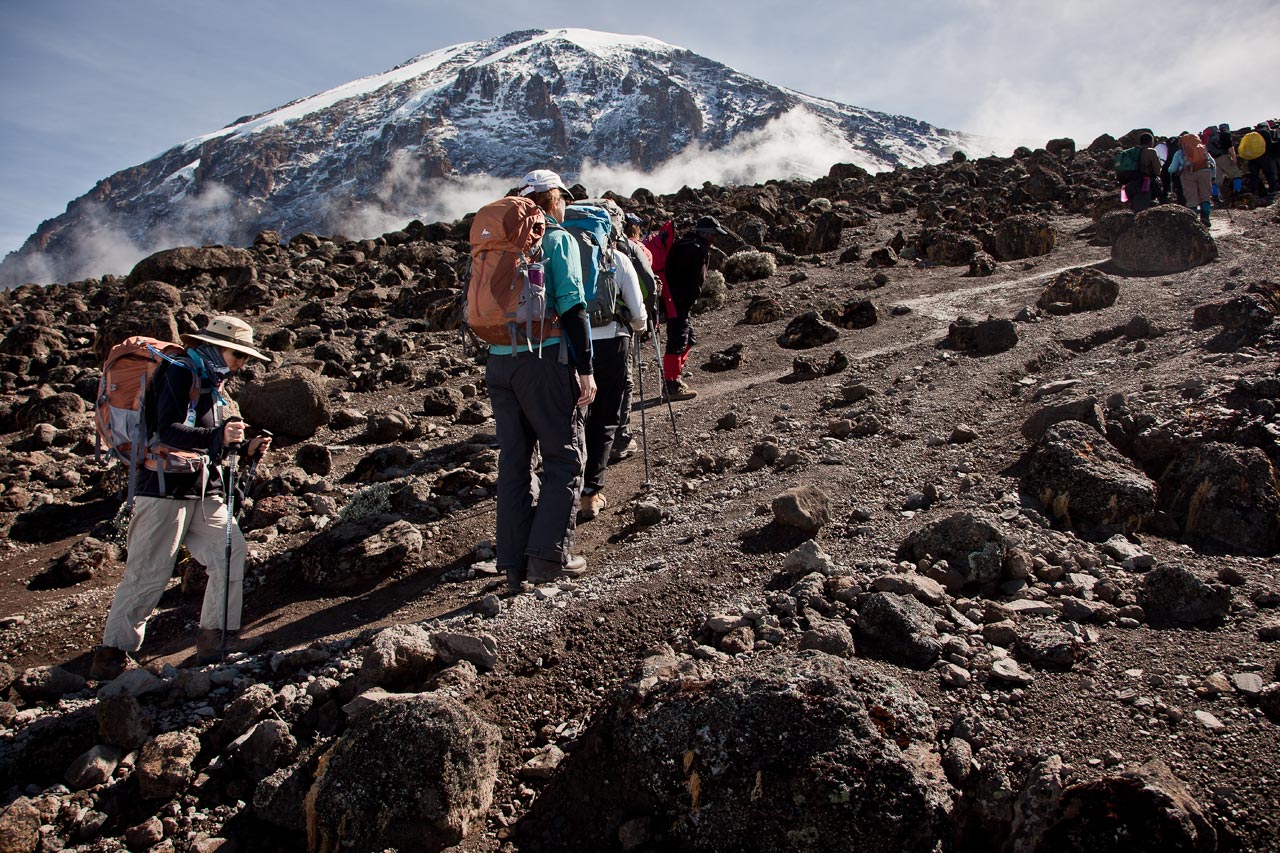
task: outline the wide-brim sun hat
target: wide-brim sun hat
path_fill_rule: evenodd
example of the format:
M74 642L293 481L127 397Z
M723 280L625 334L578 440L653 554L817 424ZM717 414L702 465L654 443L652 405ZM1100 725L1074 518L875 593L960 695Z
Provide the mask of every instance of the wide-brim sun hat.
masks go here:
M550 170L535 170L528 173L521 179L518 189L521 196L526 196L538 192L544 192L553 189L558 189L568 194L568 189L558 174Z
M181 334L182 341L190 346L192 341L212 344L218 347L232 350L271 364L272 359L253 347L253 330L249 324L233 316L221 315L210 319L204 328L195 333Z

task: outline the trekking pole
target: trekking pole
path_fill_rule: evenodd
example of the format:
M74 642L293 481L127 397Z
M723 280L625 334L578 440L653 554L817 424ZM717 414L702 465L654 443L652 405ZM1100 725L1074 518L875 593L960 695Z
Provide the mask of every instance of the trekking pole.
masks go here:
M245 483L244 490L247 497L254 483L258 467L263 455L263 453L260 448L259 452L252 456L244 478ZM273 434L269 431L261 428L258 432L258 436L264 438L274 438ZM236 507L236 517L238 519L244 508L244 501L241 501Z
M642 443L642 451L645 475L643 487L647 489L651 486L649 470L649 460L647 448L647 430L644 393L644 385L643 362L640 349L637 345L634 350L637 373L637 383L639 390Z
M676 444L679 445L680 441L676 426L676 421L674 416L674 412L669 395L663 394L669 413L673 436ZM658 343L658 335L656 325L655 326L653 338L655 353L661 376L662 355Z
M229 448L229 469L227 487L227 518L225 542L225 563L223 620L221 638L221 659L225 662L227 655L229 612L229 595L232 555L233 529L235 522L235 474L238 463L239 443L233 443ZM241 421L239 417L232 417L229 421Z

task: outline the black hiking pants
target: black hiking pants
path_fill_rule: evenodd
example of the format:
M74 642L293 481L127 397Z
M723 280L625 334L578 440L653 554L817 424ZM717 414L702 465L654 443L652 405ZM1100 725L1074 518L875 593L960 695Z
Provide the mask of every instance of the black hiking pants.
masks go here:
M593 370L597 384L597 395L589 408L585 428L586 460L582 494L593 494L602 490L605 470L622 418L623 403L629 388L629 336L621 335L613 338L593 340Z

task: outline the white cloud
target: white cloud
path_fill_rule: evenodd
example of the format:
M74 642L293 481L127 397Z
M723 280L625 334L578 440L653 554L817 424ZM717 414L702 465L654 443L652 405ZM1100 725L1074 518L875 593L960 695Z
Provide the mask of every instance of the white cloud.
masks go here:
M875 166L864 153L854 148L832 128L802 107L773 120L759 130L740 135L723 148L712 150L693 145L650 173L632 168L585 162L578 179L593 195L609 190L626 195L641 186L658 193L675 192L685 185L700 186L706 181L722 185L762 183L771 178L816 178L827 174L834 163L853 162L870 167Z

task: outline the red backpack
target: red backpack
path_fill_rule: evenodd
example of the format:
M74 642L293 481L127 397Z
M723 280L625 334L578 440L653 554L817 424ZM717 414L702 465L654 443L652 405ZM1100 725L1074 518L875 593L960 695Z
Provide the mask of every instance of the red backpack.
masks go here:
M146 407L157 371L167 363L192 372L190 403L194 406L200 395L200 382L192 364L187 361L183 345L144 336L132 336L112 348L103 364L95 411L95 424L98 436L98 459L105 444L111 456L119 459L128 466L127 505L133 507L139 463L158 473L163 484L164 473L197 473L204 467L205 457L202 453L174 449L162 444L148 431Z
M656 231L644 237L643 243L649 250L652 256L652 267L653 271L665 285L666 283L665 271L667 255L677 239L673 220L668 220Z
M472 265L466 296L465 313L466 323L479 338L491 344L515 346L535 343L560 335L559 321L547 301L543 280L530 281L529 268L541 257L541 242L547 227L543 211L529 198L508 196L483 207L477 213L470 230Z
M1179 141L1184 161L1184 169L1192 171L1199 171L1208 168L1207 152L1203 143L1194 134L1184 134Z

